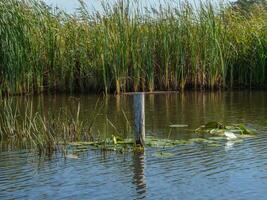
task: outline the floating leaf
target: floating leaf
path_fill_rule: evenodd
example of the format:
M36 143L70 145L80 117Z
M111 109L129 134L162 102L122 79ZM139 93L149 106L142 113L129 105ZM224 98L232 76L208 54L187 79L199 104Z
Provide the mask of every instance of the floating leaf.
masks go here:
M147 137L146 140L146 145L152 147L173 147L178 145L187 144L191 143L191 141L187 140L178 140L164 139L160 139L151 137Z

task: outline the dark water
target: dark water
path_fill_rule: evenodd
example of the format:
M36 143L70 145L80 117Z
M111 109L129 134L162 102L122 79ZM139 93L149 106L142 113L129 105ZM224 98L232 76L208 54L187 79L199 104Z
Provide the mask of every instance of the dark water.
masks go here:
M184 94L146 95L146 124L147 134L163 138L176 138L189 139L196 136L189 130L173 129L170 135L169 124L189 124L189 129L193 129L208 121L221 121L227 123L245 123L257 130L257 136L252 138L245 138L242 142L222 141L217 146L213 146L197 143L162 149L147 147L144 153L128 153L122 154L113 152L105 153L92 150L80 153L77 159L70 158L64 159L60 153L47 157L39 157L30 151L22 150L9 150L7 146L1 143L0 158L0 199L204 199L267 199L267 104L267 92L196 93L188 92ZM95 131L105 134L109 134L116 131L105 122L107 117L116 126L118 131L126 135L125 127L126 121L122 113L125 112L130 122L132 121L132 96L122 96L118 98L112 97L104 101L105 106L97 119ZM53 110L56 114L59 107L67 107L75 110L79 101L81 104L82 118L86 119L92 111L97 100L96 96L69 97L65 96L45 96L32 99L36 109ZM173 153L173 157L161 158L154 155L159 151Z

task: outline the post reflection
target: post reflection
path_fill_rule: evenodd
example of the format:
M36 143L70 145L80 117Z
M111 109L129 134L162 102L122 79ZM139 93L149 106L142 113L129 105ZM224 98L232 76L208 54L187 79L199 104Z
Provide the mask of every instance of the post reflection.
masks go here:
M145 169L144 170L145 162L145 156L144 152L137 152L133 154L133 183L136 187L136 198L134 199L144 199L146 196L146 186L145 173L144 175Z

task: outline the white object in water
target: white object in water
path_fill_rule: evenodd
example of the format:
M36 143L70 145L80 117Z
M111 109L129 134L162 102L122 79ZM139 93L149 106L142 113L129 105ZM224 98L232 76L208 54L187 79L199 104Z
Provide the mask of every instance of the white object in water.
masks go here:
M230 140L226 142L225 147L226 152L227 151L233 149L233 147L235 143L235 141L234 140Z
M237 137L234 133L227 131L225 131L224 134L227 138L229 140L237 139Z

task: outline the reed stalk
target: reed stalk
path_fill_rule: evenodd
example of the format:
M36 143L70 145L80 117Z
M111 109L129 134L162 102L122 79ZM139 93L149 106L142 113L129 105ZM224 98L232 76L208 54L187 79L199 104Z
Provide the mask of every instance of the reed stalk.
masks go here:
M266 87L267 31L267 13L265 9L255 5L245 14L239 10L228 5L216 6L210 2L201 2L197 9L187 0L176 4L166 3L158 7L143 9L139 3L121 0L114 4L103 3L103 13L89 11L85 4L80 0L81 6L75 13L69 14L62 11L50 8L41 1L33 0L1 0L0 5L0 95L38 93L46 91L75 92L93 92L118 93L129 91L180 90L186 88L202 88Z

